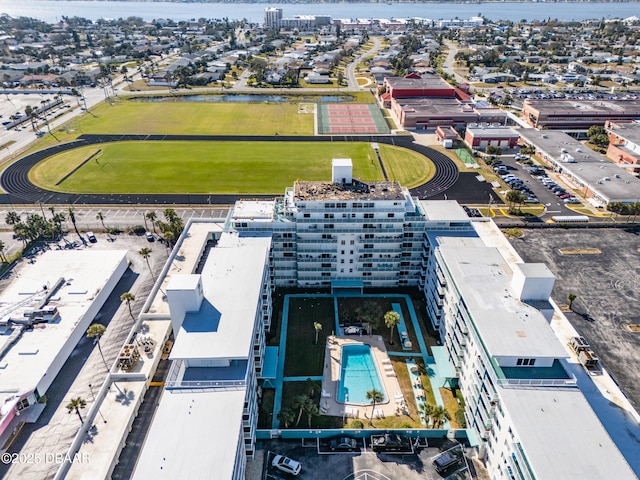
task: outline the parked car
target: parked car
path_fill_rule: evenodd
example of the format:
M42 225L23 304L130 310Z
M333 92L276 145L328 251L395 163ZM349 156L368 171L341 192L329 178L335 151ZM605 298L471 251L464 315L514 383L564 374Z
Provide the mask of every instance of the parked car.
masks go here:
M97 239L92 231L88 231L86 234L89 241L89 242L94 243L98 242L97 241Z
M336 437L338 438L331 439L329 448L333 451L351 451L359 449L357 442L355 439L347 437Z
M373 451L387 452L388 451L411 451L412 449L410 438L395 434L384 434L380 435L371 435L371 447Z
M147 231L146 233L145 231L145 236L147 240L147 241L152 242L156 241L154 236L151 232Z
M345 328L344 329L344 335L359 335L365 333L365 329L359 326L349 326Z
M580 200L575 197L570 196L570 197L564 199L564 202L570 204L580 204L581 202Z
M275 455L272 461L272 467L273 467L283 472L296 476L300 475L301 469L301 464L297 461L282 455Z
M564 193L558 196L560 197L560 198L564 200L565 199L570 197L571 195L568 193Z

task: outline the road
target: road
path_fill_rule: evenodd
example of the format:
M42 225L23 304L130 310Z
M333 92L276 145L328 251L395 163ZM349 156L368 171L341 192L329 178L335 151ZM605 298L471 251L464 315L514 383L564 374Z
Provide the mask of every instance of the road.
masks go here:
M357 90L361 89L357 81L355 74L355 69L358 64L364 60L367 56L374 55L380 50L382 43L379 36L371 36L370 38L373 42L372 48L363 53L356 57L353 61L349 63L345 69L345 78L347 81L348 85L347 89L352 90Z
M457 45L449 40L444 40L444 44L447 46L448 50L447 56L444 63L443 67L444 71L455 79L459 83L468 83L468 79L458 74L454 69L455 57L458 51Z

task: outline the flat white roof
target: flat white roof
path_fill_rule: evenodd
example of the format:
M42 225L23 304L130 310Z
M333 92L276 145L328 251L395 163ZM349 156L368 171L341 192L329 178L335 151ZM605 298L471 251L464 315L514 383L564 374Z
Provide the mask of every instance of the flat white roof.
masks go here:
M512 272L504 258L496 248L488 247L459 246L441 245L438 249L457 285L489 354L493 356L565 358L567 354L543 316L538 310L520 301L512 290L511 285Z
M332 166L347 166L351 167L352 165L352 160L349 158L333 158L332 161Z
M0 310L6 312L12 305L23 301L46 285L51 289L62 276L66 281L50 298L48 305L57 307L60 315L59 319L52 323L42 323L23 333L16 343L11 346L0 362L0 392L15 391L18 395L34 389L45 375L55 375L59 372L47 372L93 302L97 294L103 289L118 267L126 258L127 252L123 250L86 250L48 251L37 257L34 265L26 265L18 270L14 281L0 293ZM0 335L0 342L4 343L10 335ZM44 295L38 295L33 300L42 299ZM20 310L15 310L13 316L17 316Z
M526 276L532 278L551 278L555 279L555 275L549 269L546 264L542 263L518 263L512 266L514 269L518 269Z
M544 479L583 480L620 479L632 479L636 477L628 464L605 430L580 390L563 388L537 389L500 388L500 394L516 429L516 437L534 469L535 478Z
M233 220L240 220L244 219L254 221L272 221L275 209L275 200L266 201L256 200L241 200L236 202L233 208L232 217Z
M172 480L181 478L209 480L213 478L232 479L241 427L246 389L233 390L225 389L200 389L196 391L190 390L165 390L144 443L132 478L141 480L158 479L168 479Z
M247 358L251 351L257 307L262 291L263 274L271 243L271 237L246 237L233 233L223 233L216 247L212 248L201 274L204 297L200 310L186 315L172 349L171 358L225 358L230 359Z
M448 220L455 221L465 221L470 222L470 219L464 210L456 200L421 200L419 201L428 220L435 221L444 221Z

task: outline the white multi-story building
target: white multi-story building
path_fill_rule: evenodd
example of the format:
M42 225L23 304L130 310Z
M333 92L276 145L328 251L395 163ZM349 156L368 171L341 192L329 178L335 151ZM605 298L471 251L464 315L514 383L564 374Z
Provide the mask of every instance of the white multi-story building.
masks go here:
M243 479L246 460L254 455L257 408L257 380L263 374L264 334L270 323L272 285L315 288L416 286L424 293L429 317L449 355L450 384L458 384L466 399L466 422L477 438L480 452L493 479L566 479L637 478L584 397L567 362L567 353L548 324L554 312L549 298L555 278L543 264L522 264L516 253L500 246L501 234L494 224L473 222L455 201L416 201L396 182L363 183L352 178L351 161L336 158L331 182L297 182L282 198L272 201L238 201L230 213L217 245L210 250L201 274L173 275L166 289L176 341L170 357L174 360L161 401L136 468L134 478L199 476L214 470L218 479ZM212 447L201 437L204 430L225 438ZM202 256L203 248L193 247Z
M275 7L269 7L265 8L264 17L264 28L276 28L280 27L280 22L283 17L283 9Z
M165 385L165 389L137 463L133 479L162 478L214 478L240 480L245 478L246 460L254 456L258 410L257 381L262 373L265 344L265 331L269 329L271 314L271 283L269 271L270 236L243 237L233 233L222 233L215 247L211 248L200 274L190 273L172 275L166 289L175 341L170 358L173 362ZM206 432L219 438L214 445L206 440Z

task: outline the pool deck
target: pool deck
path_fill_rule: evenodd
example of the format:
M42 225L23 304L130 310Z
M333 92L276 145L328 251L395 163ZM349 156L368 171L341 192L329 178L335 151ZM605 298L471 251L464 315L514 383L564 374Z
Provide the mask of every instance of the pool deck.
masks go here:
M322 414L332 416L342 416L350 418L368 419L371 414L372 404L341 403L337 401L337 397L341 368L341 354L343 345L350 345L365 344L370 346L373 357L385 395L385 401L376 405L374 419L379 418L395 416L403 400L400 387L394 371L382 337L375 335L371 336L364 335L356 337L328 336L326 346L325 364L323 370L322 393L320 408Z

